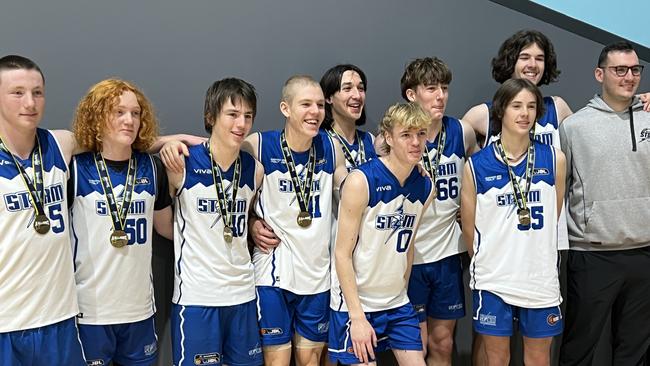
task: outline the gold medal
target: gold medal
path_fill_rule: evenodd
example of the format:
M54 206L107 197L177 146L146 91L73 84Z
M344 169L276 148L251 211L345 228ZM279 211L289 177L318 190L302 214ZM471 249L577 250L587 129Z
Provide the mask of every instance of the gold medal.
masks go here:
M223 235L224 239L228 244L232 243L233 239L233 232L231 228L229 227L224 227Z
M36 232L40 234L46 234L50 229L50 222L47 216L43 214L36 215L36 216L34 220L33 226Z
M124 231L120 230L116 230L111 234L110 239L110 241L113 246L117 248L121 248L127 245L128 243L128 237L126 233Z
M522 225L527 226L531 224L531 221L530 210L527 208L523 209L518 209L517 212L519 223Z
M297 224L301 227L305 228L310 226L312 221L312 217L310 213L305 211L301 211L298 216L297 219Z

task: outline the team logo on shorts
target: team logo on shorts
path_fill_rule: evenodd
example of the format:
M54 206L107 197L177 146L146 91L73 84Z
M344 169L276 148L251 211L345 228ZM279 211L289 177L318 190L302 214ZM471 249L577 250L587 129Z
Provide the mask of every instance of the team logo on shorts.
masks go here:
M267 335L271 336L284 334L282 328L261 328L260 331L261 335Z
M547 321L548 325L553 326L557 324L561 319L561 316L556 314L549 314L547 317Z
M150 356L156 353L157 351L157 344L155 340L154 341L154 342L150 344L144 346L144 353L146 356Z
M322 323L318 323L317 327L318 333L327 333L329 329L329 321Z
M87 366L104 366L105 364L103 360L101 359L97 359L95 360L89 360L85 362L87 362Z
M249 356L252 357L258 354L260 354L262 353L262 349L259 343L257 343L254 348L250 349L248 352Z
M479 314L479 323L483 325L492 326L496 326L497 318L495 315L487 314Z
M414 309L416 312L417 313L421 313L425 312L425 304L416 304L418 305L414 305Z
M221 360L221 355L217 352L211 352L213 353L198 354L194 355L194 364L198 366L203 365L208 365L219 364Z

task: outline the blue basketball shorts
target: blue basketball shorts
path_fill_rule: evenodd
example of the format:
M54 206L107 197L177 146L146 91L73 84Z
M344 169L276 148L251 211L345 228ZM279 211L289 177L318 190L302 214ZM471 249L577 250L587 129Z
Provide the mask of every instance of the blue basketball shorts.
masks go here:
M457 254L432 263L413 265L408 287L408 296L416 311L420 322L426 321L427 316L436 319L459 319L465 316L465 299L460 255Z
M55 365L78 366L86 366L75 318L71 318L60 322L37 328L0 333L0 365Z
M138 322L106 325L79 325L79 332L88 366L110 365L112 360L121 365L147 366L154 364L157 358L158 342L155 330L154 316Z
M171 323L172 335L172 351L174 366L217 365L226 364L232 366L255 366L263 364L262 350L258 327L255 300L252 300L242 304L218 307L172 305Z
M495 336L512 336L514 330L515 322L517 322L522 335L531 338L542 338L551 337L561 334L563 329L563 318L559 306L555 306L546 308L526 308L510 305L506 303L498 296L488 291L480 290L473 290L473 327L477 333Z
M317 342L326 342L329 328L329 308L330 294L329 290L321 293L310 295L297 295L289 291L276 287L260 286L256 287L257 295L260 330L263 346L280 345L292 341L294 331L310 341Z
M365 312L366 318L375 331L377 338L377 346L375 350L375 354L389 349L422 351L422 345L419 322L413 306L409 303L394 309L374 312ZM330 328L328 346L328 354L332 362L339 362L343 364L356 364L362 362L354 354L350 331L351 323L348 312L341 312L332 310L330 317Z

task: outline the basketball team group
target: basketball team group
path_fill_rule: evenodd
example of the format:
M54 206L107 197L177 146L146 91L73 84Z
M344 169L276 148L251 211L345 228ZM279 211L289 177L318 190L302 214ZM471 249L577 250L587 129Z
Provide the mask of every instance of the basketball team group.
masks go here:
M606 45L594 59L594 76L601 89L575 114L561 96L543 96L540 87L557 81L560 74L552 41L536 30L520 30L504 41L492 61L492 76L501 86L459 119L445 114L453 72L442 60L431 56L408 61L400 81L403 102L390 106L378 122L378 131L364 130L367 77L360 67L343 63L326 70L319 81L308 75L292 75L282 86L279 108L286 122L275 130L252 133L257 110L257 92L248 81L232 77L212 82L205 94L203 122L207 137L184 134L161 136L154 107L136 84L115 78L98 81L79 101L70 131L41 129L45 103L45 75L33 60L14 54L0 58L0 328L0 366L140 366L156 364L160 346L154 319L156 313L151 262L154 232L174 242L174 278L170 325L173 365L298 366L375 364L379 352L390 350L399 365L451 365L456 321L468 315L473 325L472 363L476 365L509 365L512 335L522 334L525 365L551 365L551 344L559 348L559 365L591 365L606 322L611 322L612 365L645 365L650 339L650 95L637 92L644 68L630 42L622 41Z

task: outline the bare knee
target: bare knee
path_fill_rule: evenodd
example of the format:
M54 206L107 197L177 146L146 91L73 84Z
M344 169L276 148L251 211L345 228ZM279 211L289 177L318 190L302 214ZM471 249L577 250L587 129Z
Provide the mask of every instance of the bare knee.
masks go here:
M321 354L324 348L324 342L318 342L309 340L305 338L298 334L294 337L295 354L296 362L296 366L319 366L320 364Z
M455 320L451 320L429 319L428 323L430 323L429 328L428 326L427 348L429 352L439 363L444 359L450 361L454 343L453 338L455 326Z
M453 349L453 334L450 332L437 332L434 334L429 334L427 341L427 347L429 352L446 356L451 356Z
M505 337L487 336L483 335L483 347L485 352L484 354L486 359L487 365L491 366L504 365L508 365L510 360L510 341L509 337Z
M290 342L281 345L265 346L263 349L264 365L273 366L288 366L290 362L291 356L291 343Z

